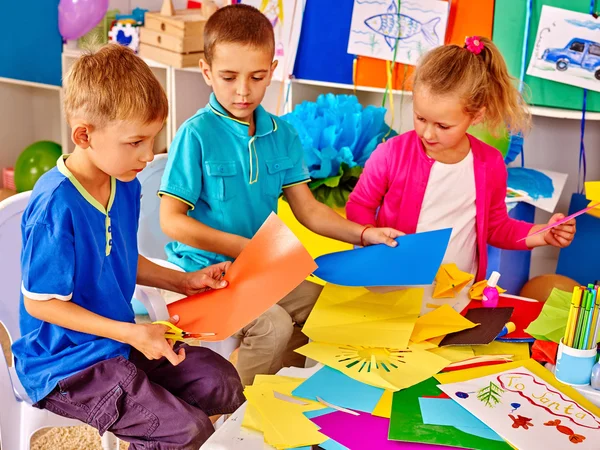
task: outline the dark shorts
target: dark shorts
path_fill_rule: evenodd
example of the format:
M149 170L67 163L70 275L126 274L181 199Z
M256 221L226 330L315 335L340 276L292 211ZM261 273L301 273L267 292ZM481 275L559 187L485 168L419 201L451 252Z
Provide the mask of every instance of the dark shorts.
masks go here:
M243 388L235 368L221 356L206 348L185 346L186 359L176 367L164 358L157 360L147 360L138 350L132 349L129 360L119 357L103 361L59 382L58 386L46 397L35 405L66 417L77 419L94 427L102 434L108 430L121 439L131 443L130 449L175 450L184 449L197 450L215 430L208 416L233 413L244 401Z

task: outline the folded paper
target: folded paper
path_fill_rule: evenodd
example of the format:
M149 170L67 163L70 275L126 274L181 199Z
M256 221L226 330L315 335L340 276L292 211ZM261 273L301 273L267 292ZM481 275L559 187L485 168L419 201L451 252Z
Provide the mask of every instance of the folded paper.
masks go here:
M442 265L437 273L435 281L435 286L433 294L433 298L454 298L462 289L466 287L469 282L474 279L474 275L460 270L456 264L452 263Z
M360 287L344 287L331 284L327 284L324 288L303 329L303 333L314 341L335 344L344 344L377 347L383 347L406 348L421 307L423 289L409 289L391 292L386 294L377 294Z

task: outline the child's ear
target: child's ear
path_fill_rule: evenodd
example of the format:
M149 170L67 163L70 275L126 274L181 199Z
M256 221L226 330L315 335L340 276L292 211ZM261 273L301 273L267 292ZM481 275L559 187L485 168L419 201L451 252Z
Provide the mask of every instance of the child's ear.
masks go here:
M278 60L274 60L271 65L270 70L268 82L268 84L270 84L273 76L278 65Z
M90 145L90 139L89 134L91 131L91 125L79 122L75 124L72 128L72 132L71 137L73 143L77 146L84 149L88 148Z
M199 67L203 77L205 81L208 86L212 86L212 75L210 66L205 60L201 58L199 61Z
M481 124L484 121L486 109L487 108L483 107L474 115L471 125L474 126Z

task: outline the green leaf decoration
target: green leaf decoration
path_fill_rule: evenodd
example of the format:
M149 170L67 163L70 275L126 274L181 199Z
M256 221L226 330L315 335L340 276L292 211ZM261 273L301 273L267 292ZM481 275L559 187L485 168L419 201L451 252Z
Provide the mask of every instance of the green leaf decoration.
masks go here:
M497 404L501 403L501 399L502 395L505 391L499 386L493 382L490 382L488 386L480 389L477 394L477 398L481 401L487 406L491 408L495 407Z

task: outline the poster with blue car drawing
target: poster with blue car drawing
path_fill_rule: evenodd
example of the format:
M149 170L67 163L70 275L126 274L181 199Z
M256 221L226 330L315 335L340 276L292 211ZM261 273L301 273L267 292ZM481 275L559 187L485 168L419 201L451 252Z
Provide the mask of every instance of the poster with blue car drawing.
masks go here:
M527 72L529 75L596 91L600 91L600 19L596 19L590 14L580 13L544 5L542 11L533 52Z
M436 0L402 0L398 11L398 0L354 0L351 28L348 45L348 53L392 61L396 49L396 62L415 65L422 55L433 48L444 44L449 10L449 2Z

